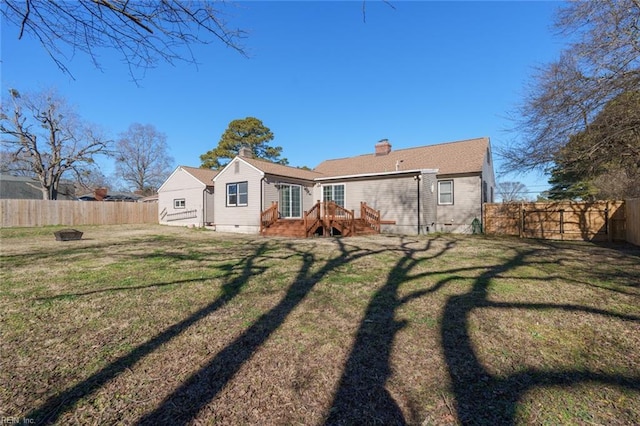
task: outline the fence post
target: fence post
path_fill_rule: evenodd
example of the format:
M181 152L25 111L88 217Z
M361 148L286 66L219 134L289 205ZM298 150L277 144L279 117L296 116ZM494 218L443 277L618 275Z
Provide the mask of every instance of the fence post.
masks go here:
M486 227L487 209L487 205L485 202L484 207L484 208L482 212L482 222L483 228L486 234Z
M524 234L525 220L525 212L523 203L521 202L519 205L519 222L518 220L519 236L521 238L523 238Z
M613 233L611 232L612 230L610 222L611 219L609 214L610 210L610 208L609 207L610 203L607 199L605 209L605 232L607 235L607 239L609 243L613 240L612 235Z

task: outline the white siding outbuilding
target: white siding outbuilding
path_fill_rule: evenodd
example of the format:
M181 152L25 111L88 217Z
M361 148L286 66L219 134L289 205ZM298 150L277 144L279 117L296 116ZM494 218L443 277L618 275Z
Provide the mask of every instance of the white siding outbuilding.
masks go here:
M200 227L214 224L214 188L213 179L218 171L182 166L178 166L158 190L158 199L159 223L174 226L195 226Z

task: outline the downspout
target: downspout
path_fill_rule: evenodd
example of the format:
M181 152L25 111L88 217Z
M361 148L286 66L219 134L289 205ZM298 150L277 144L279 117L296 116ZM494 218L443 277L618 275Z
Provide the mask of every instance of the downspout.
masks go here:
M420 187L421 175L417 175L413 177L416 180L417 184L417 235L420 235L420 225L421 227L420 218Z
M202 196L203 206L202 225L203 229L206 225L207 210L206 197L206 193L207 187L206 184L203 190L203 198Z
M483 176L481 171L480 178L480 216L481 226L484 227L484 223L483 225L482 220L484 217L483 211L484 209L483 202L485 194L484 193Z
M264 207L263 209L264 204L263 193L263 189L265 177L264 173L260 181L260 214L264 211Z

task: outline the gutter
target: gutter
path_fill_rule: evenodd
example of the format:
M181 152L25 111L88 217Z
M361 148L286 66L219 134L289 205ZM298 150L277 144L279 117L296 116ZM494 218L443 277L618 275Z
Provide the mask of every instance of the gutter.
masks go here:
M405 175L428 174L433 173L437 174L440 169L411 169L413 170L408 170L385 172L377 172L347 175L327 177L315 178L314 181L324 181L346 179L354 178L371 177L384 176Z

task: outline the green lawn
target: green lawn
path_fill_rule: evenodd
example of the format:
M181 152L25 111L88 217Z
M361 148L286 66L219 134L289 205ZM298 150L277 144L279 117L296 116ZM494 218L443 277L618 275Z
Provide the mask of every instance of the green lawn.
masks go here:
M57 242L52 233L59 228L1 229L0 312L2 355L0 362L0 417L34 419L37 423L126 424L418 424L640 424L640 247L448 235L409 237L383 235L367 238L274 239L159 226L104 226L79 228L85 233L81 241Z

